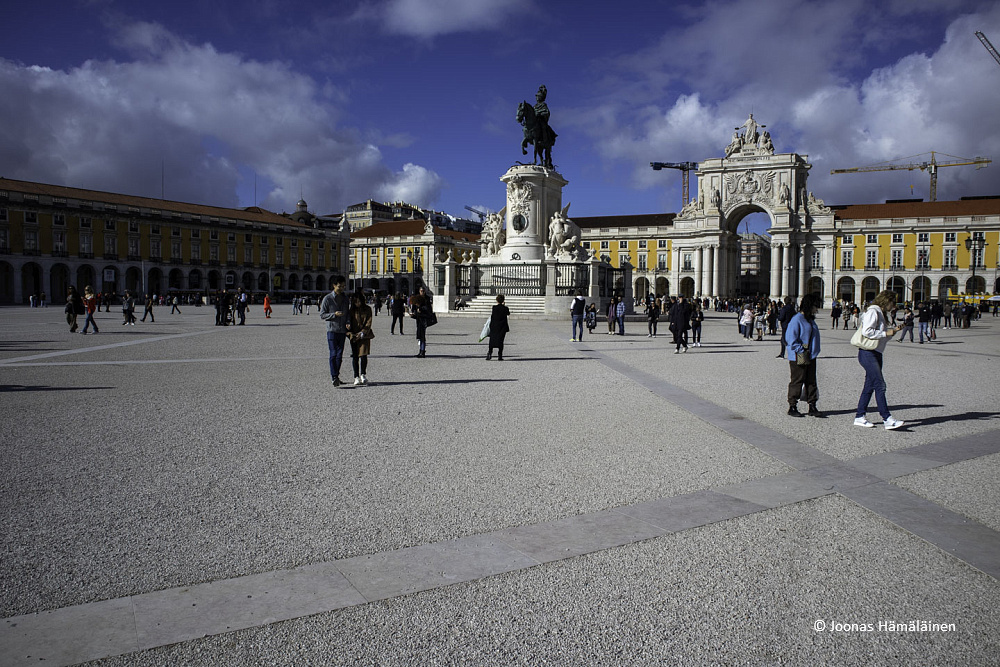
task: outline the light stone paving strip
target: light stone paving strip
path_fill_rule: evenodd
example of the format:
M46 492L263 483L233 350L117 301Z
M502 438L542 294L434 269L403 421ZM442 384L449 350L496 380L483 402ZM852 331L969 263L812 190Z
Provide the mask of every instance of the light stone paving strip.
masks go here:
M836 464L564 519L434 544L168 590L5 619L0 640L0 665L50 664L68 665L335 610L473 580L591 553L838 493L996 578L1000 578L1000 534L976 522L884 482L853 464ZM937 453L953 462L1000 451L1000 430L985 434L911 448L916 454ZM946 464L901 451L892 453L893 460L911 457L921 470ZM866 457L875 469L886 470L885 455ZM916 466L887 466L906 474Z

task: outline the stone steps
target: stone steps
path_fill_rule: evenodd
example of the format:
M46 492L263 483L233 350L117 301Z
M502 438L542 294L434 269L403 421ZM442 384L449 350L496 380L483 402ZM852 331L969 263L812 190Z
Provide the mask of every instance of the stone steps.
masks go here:
M505 296L505 304L511 311L511 318L516 319L524 318L541 319L546 317L544 297L516 296ZM453 310L449 312L449 316L469 317L485 319L489 317L496 302L496 297L483 295L466 301L467 307L461 310Z

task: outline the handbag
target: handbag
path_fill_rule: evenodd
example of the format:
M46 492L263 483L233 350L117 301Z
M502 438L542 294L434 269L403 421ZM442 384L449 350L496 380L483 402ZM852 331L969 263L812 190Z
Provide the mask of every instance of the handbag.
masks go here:
M864 336L859 325L851 339L851 344L860 349L867 350L875 350L878 346L878 339L875 339Z
M432 312L429 317L428 317L426 326L429 327L437 324L438 320L436 315L437 314Z
M796 352L795 359L797 366L808 366L811 362L811 358L810 353L811 347L812 327L812 323L810 323L810 335L802 352Z

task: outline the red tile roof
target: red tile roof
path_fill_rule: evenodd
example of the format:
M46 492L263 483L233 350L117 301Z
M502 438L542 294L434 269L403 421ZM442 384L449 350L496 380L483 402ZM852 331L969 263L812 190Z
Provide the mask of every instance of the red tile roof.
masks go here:
M1000 197L992 198L929 202L908 202L831 206L835 213L836 219L849 219L853 220L868 219L963 217L978 215L1000 215Z
M589 229L607 227L649 227L672 226L676 213L663 213L661 214L624 215L585 217L570 216L572 220L582 229Z
M401 236L421 236L424 232L426 221L418 219L376 223L351 233L351 239L394 237ZM481 235L471 233L461 232L441 227L433 226L434 233L438 235L447 236L457 240L475 243L479 241Z
M302 228L310 228L310 226L272 212L256 207L240 209L210 206L98 191L9 179L0 177L0 190L90 202L102 203L173 212L185 213L195 216L204 216Z

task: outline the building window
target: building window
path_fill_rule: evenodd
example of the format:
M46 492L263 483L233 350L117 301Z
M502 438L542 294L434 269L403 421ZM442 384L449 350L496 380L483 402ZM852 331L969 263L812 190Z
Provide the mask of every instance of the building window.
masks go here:
M322 268L326 268L325 255L323 252L319 252L321 253L318 253L318 267L322 269Z
M954 232L945 232L945 242L950 243L955 243L957 240L957 234ZM925 235L928 236L930 235Z
M251 233L247 233L246 235L245 233L245 243L252 243L253 241L253 236Z
M80 227L88 229L92 227L92 221L90 217L80 217Z
M903 243L903 234L899 233L893 233L892 235L891 242L895 244L902 243Z
M689 271L693 270L692 259L692 253L684 253L682 259L682 270Z
M34 252L38 250L38 234L37 230L24 230L24 250L27 252Z
M210 253L209 262L219 262L219 249L218 245L210 245Z
M395 260L393 257L389 257L387 261L387 273L395 273Z
M150 239L150 253L152 258L159 260L161 257L161 243L159 239Z
M279 246L283 246L283 237L277 237L276 241L276 245Z
M878 268L878 250L866 250L866 268L869 269Z
M638 258L638 270L643 271L647 271L647 255L644 253L638 255L637 260Z
M919 243L928 243L930 239L929 238L929 233L925 232L920 232L922 233L918 233L918 239L917 239ZM953 232L951 235L954 236Z
M9 251L10 248L9 243L9 233L7 229L0 228L0 251Z
M63 231L53 231L53 251L62 253L66 252L66 233Z
M176 259L181 259L182 253L182 245L180 240L176 240L171 242L171 258Z
M200 239L201 237L200 233L200 229L192 229L190 233L192 239Z
M171 236L174 237L179 237L181 236L181 232L180 228L176 227L172 228L171 229Z
M822 258L821 251L814 251L811 256L811 268L815 270L822 268Z
M658 270L667 270L667 262L668 260L667 253L658 253L657 260L657 266Z
M377 258L371 258L370 261L370 273L374 274L378 272L378 267Z
M925 248L919 249L917 254L918 260L917 268L924 269L929 268L929 251Z
M601 241L601 250L608 250L609 248L609 241Z
M645 240L640 240L639 243L639 249L643 250L647 249L647 241Z
M88 234L82 236L81 234L79 243L80 253L84 255L92 255L93 251L92 242L92 237Z
M401 257L400 262L400 271L404 273L407 272L407 258L403 257Z
M0 208L0 221L4 222L8 221L8 212L6 208Z
M263 246L267 246L269 242L269 237L263 236L260 240L260 245Z
M845 270L849 270L853 269L853 250L842 250L841 257L841 269Z
M946 248L944 251L944 264L943 268L950 268L952 269L957 268L956 253L956 248Z
M972 237L975 239L984 239L985 237L985 233L981 231L975 231L977 232L973 232Z
M229 232L227 236L227 240L230 242L235 242L236 240L236 234L232 232Z
M66 221L65 214L59 213L53 214L53 224L56 226L65 226Z
M106 254L115 255L117 254L117 236L105 234L104 239L104 251Z
M891 249L891 268L896 269L903 269L903 249Z
M284 261L283 256L284 258L283 249L281 248L276 248L276 264L283 265Z
M244 264L248 265L253 263L253 249L251 245L244 245Z
M116 221L113 219L106 219L105 222L105 230L110 231L114 231L116 228Z
M219 238L218 230L210 230L210 240L215 241L217 241Z
M130 233L139 233L139 225L138 221L134 220L129 220L128 225L128 229Z
M151 234L158 235L160 234L160 225L158 224L153 224L150 228Z
M200 254L201 247L200 243L193 243L190 248L190 255L192 261L201 261L201 252Z
M628 242L626 241L619 241L619 249L622 250L627 250L628 248Z
M37 212L31 211L26 211L24 215L25 219L25 223L37 223Z
M667 240L665 239L659 239L658 242L658 246L656 246L660 249L664 249L667 248Z
M853 245L853 235L845 235L842 241L843 245Z
M290 253L290 263L294 266L298 264L298 254L297 250L291 250Z
M130 237L128 240L128 254L133 257L137 257L140 253L139 246L139 238L135 237Z
M355 268L355 260L353 256L349 259L349 273L353 274L356 273Z
M868 234L867 237L867 243L870 244L876 244L878 243L878 239L877 234Z
M229 245L227 248L227 262L236 262L236 247L233 245Z

